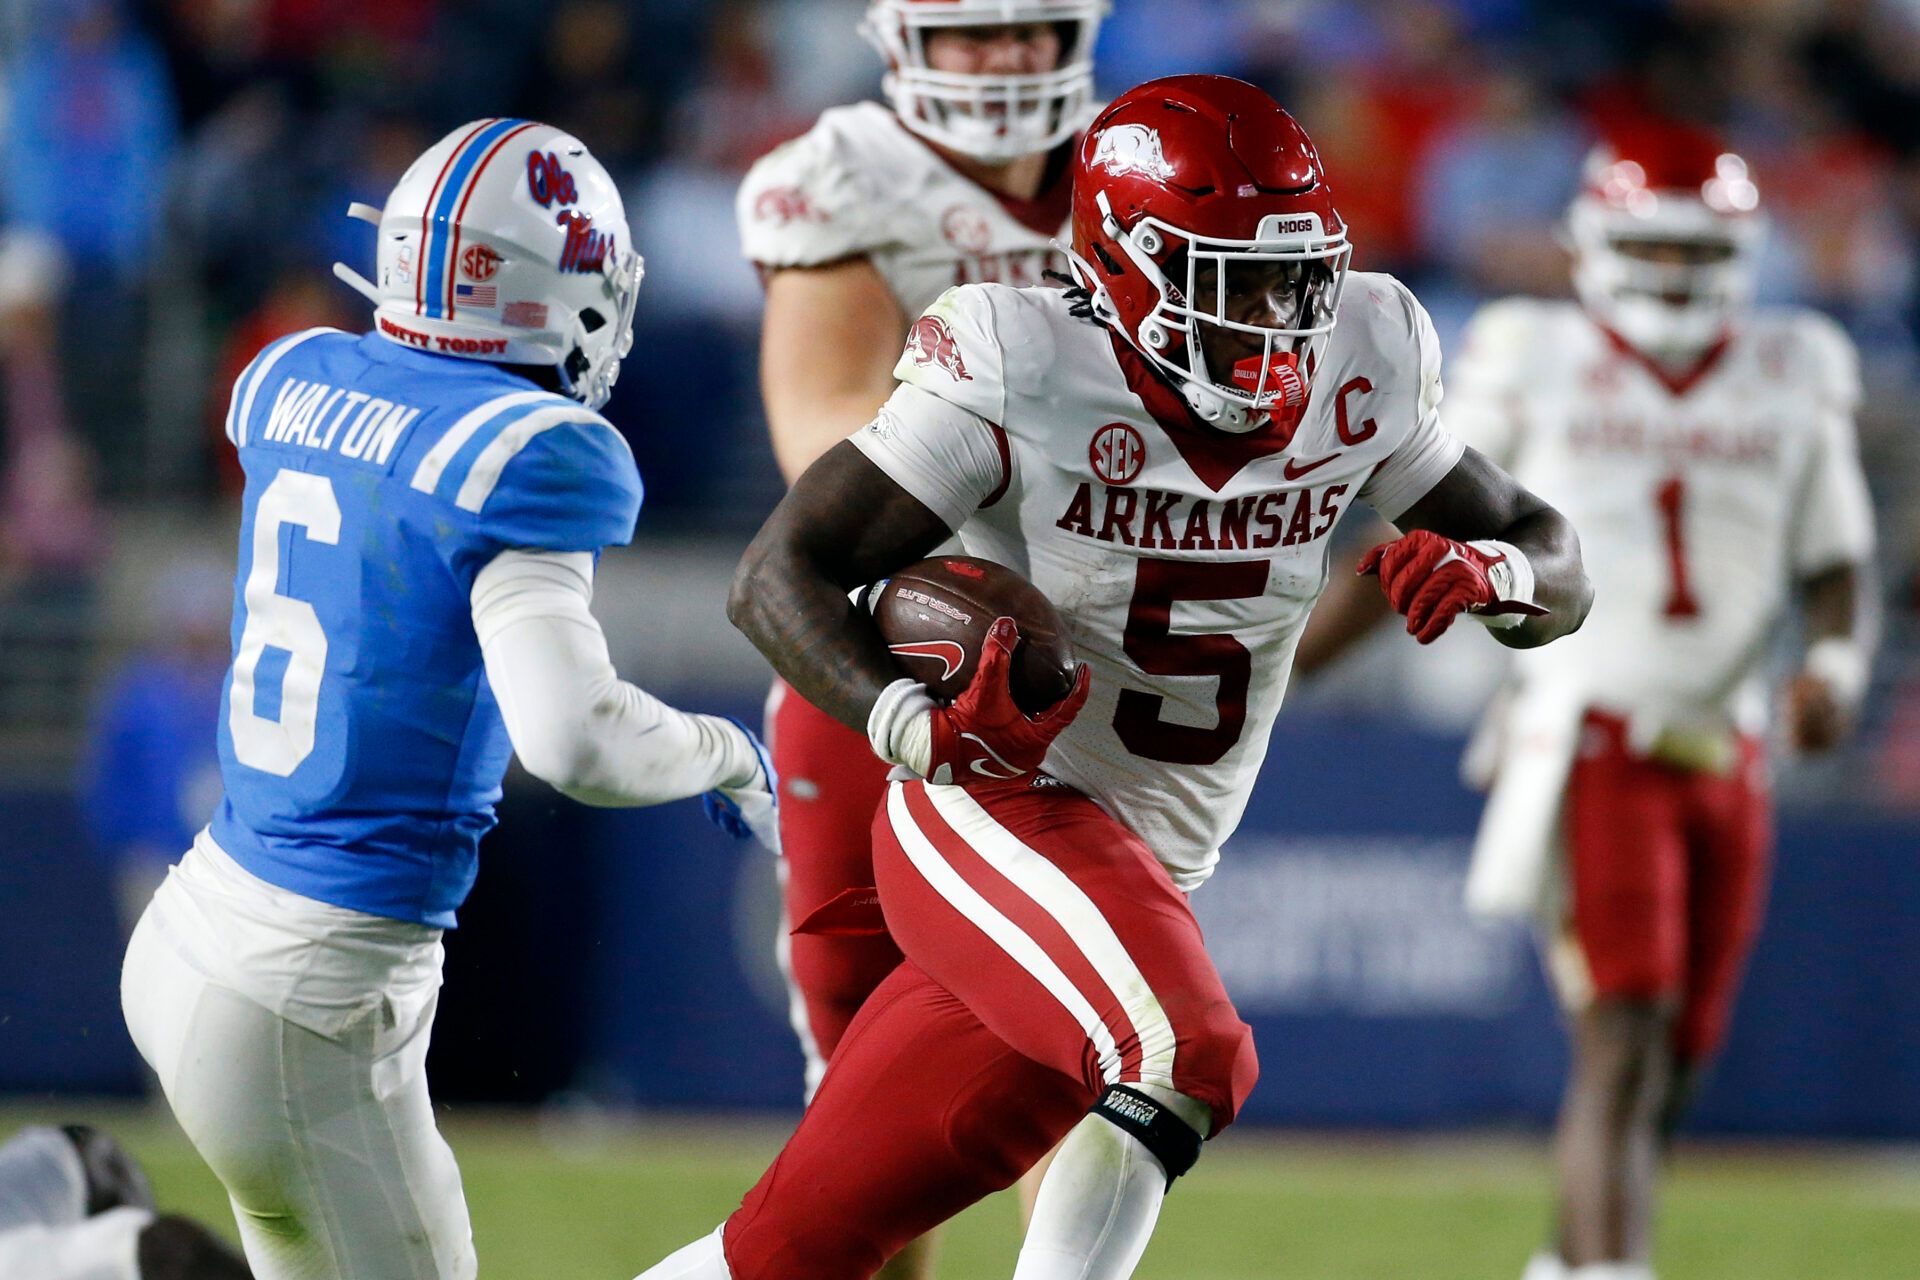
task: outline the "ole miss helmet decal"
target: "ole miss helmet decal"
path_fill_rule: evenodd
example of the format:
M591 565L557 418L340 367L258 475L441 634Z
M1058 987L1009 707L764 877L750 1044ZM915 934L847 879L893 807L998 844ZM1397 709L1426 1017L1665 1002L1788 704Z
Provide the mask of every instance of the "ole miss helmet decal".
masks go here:
M501 255L490 246L483 243L473 243L461 253L460 263L463 274L475 281L486 281L494 276L502 260Z
M967 372L957 341L945 320L933 315L924 315L915 322L907 338L906 350L916 364L923 366L938 366L957 381L972 381L972 375Z

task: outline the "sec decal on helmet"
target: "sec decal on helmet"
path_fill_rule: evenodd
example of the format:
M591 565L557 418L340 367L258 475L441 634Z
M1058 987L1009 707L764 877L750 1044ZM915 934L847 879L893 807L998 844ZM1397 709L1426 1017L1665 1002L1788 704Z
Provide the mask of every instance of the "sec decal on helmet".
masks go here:
M1093 105L1093 49L1108 0L871 0L861 31L888 62L882 89L904 125L923 137L958 152L987 161L1005 161L1052 148L1069 138L1085 123ZM1060 31L1061 49L1055 69L1029 74L944 72L930 66L927 55L927 35L942 28L1050 24Z
M1120 96L1090 124L1079 150L1074 177L1071 268L1092 297L1094 314L1172 379L1200 418L1223 431L1242 432L1299 421L1310 395L1312 373L1334 320L1352 249L1313 144L1299 124L1268 95L1244 81L1219 76L1185 75L1147 82ZM1205 340L1225 333L1258 337L1261 349L1220 369L1209 368Z
M426 151L404 173L382 210L355 202L348 214L379 227L375 284L340 262L333 272L374 304L378 332L392 341L441 354L504 363L552 366L565 393L597 410L605 403L632 342L631 324L645 263L634 249L621 197L612 179L578 139L556 128L528 120L493 118L463 124Z

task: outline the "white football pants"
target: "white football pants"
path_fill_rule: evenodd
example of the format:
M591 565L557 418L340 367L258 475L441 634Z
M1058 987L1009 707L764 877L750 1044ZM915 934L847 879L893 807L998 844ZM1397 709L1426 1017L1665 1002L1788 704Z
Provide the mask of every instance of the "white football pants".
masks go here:
M229 1192L251 1268L258 1280L468 1280L478 1270L455 1157L435 1127L423 1069L441 977L440 930L326 905L265 883L238 866L203 832L143 913L129 944L122 980L123 1010L135 1044L155 1072L182 1128Z

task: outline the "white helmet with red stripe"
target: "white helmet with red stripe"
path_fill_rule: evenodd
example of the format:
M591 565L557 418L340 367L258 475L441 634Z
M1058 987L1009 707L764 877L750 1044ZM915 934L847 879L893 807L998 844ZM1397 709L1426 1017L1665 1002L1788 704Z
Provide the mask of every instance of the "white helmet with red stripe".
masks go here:
M378 332L394 342L442 354L500 363L553 366L564 392L596 409L605 403L632 340L630 326L644 262L634 249L620 194L610 176L578 139L556 128L528 120L491 118L456 128L411 164L380 211L356 202L348 213L378 226L377 285L337 262L334 273L375 303Z

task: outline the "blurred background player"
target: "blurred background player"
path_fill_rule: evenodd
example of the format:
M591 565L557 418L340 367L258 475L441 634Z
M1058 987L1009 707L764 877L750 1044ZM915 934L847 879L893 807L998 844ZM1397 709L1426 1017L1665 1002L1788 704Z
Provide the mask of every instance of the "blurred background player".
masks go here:
M1550 966L1575 1021L1573 1070L1559 1124L1560 1225L1556 1255L1537 1260L1534 1276L1647 1276L1658 1149L1691 1098L1700 1070L1722 1042L1740 973L1761 917L1771 840L1770 786L1764 747L1770 700L1765 674L1788 604L1797 603L1805 654L1787 689L1783 733L1793 750L1816 753L1839 743L1866 690L1871 647L1862 622L1873 542L1872 515L1853 437L1859 378L1852 345L1836 324L1809 310L1751 307L1760 236L1759 194L1742 159L1697 136L1674 134L1594 156L1569 220L1579 305L1512 300L1488 305L1473 322L1455 380L1455 427L1564 507L1582 531L1598 597L1587 631L1564 650L1518 658L1510 696L1496 714L1505 743L1478 843L1469 900L1488 910L1525 910L1554 837L1565 844L1563 915L1550 948Z
M1531 915L1549 889L1548 964L1573 1021L1574 1061L1558 1124L1559 1227L1554 1249L1534 1260L1529 1280L1649 1278L1654 1194L1660 1152L1725 1034L1734 993L1762 913L1771 843L1768 664L1778 653L1783 613L1796 612L1803 654L1787 688L1780 729L1792 751L1824 752L1848 732L1868 683L1870 644L1863 623L1873 541L1872 515L1853 436L1859 382L1853 346L1835 323L1807 309L1752 306L1763 227L1759 193L1742 159L1695 132L1669 131L1594 152L1568 218L1577 303L1507 298L1476 315L1450 382L1449 426L1563 511L1579 530L1596 597L1586 628L1563 644L1516 656L1509 686L1490 714L1484 750L1495 770L1468 888L1470 905L1492 914Z
M233 618L234 657L218 729L224 795L213 819L155 895L127 948L122 995L128 1026L189 1137L228 1189L251 1264L261 1277L473 1276L477 1267L457 1167L435 1125L423 1067L440 984L441 936L470 887L511 752L536 776L591 805L645 805L716 790L719 816L776 840L770 775L758 742L735 722L678 712L616 676L590 605L597 552L631 538L642 492L627 443L599 413L626 353L642 269L616 188L577 138L535 121L492 117L457 128L413 162L382 209L352 208L379 228L376 285L340 264L335 271L376 306L374 333L308 329L273 342L236 380L226 427L246 475Z
M1188 906L1244 812L1286 685L1294 642L1325 580L1327 536L1356 499L1410 531L1367 562L1424 644L1470 613L1514 647L1540 646L1579 627L1590 595L1566 520L1451 437L1440 421L1439 347L1421 305L1391 276L1347 272L1352 246L1307 133L1263 91L1230 77L1179 75L1128 90L1091 123L1073 170L1073 290L961 285L921 317L895 370L902 383L872 423L804 474L749 548L735 579L731 615L778 669L900 769L874 826L877 897L905 958L862 1009L792 1140L724 1227L646 1272L647 1280L840 1280L870 1275L906 1241L1010 1180L1064 1134L1036 1201L1015 1280L1125 1280L1141 1258L1168 1189L1237 1114L1258 1075L1250 1029L1239 1019ZM967 552L1024 569L1061 611L1083 664L1073 693L1035 717L1020 713L1007 686L1014 620L993 623L972 685L948 708L896 668L874 626L848 607L845 591L898 570L957 532ZM1051 1090L1029 1086L1034 1064L1053 1070Z
M824 452L870 421L895 386L893 369L911 323L948 287L977 280L1032 286L1066 266L1051 243L1067 234L1072 141L1093 111L1093 49L1107 0L873 0L861 30L886 59L885 106L871 102L829 109L806 134L774 150L753 167L739 191L738 214L744 252L761 270L766 296L759 362L762 395L777 462L791 484ZM870 827L885 787L886 764L873 757L862 737L776 682L768 701L767 736L782 787L785 913L778 948L791 991L790 1015L807 1061L806 1092L810 1098L839 1039L862 1002L901 959L889 937L788 932L844 892L872 884ZM889 1265L891 1276L930 1273L930 1246L911 1249Z
M24 1127L0 1145L0 1275L10 1280L250 1280L246 1263L202 1225L181 1215L158 1214L151 1186L139 1164L112 1136L84 1125Z

